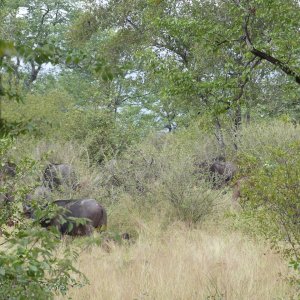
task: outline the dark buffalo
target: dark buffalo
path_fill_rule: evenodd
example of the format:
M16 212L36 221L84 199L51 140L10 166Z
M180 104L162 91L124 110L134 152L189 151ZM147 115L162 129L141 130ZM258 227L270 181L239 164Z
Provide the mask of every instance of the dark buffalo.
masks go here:
M42 201L40 200L45 200L50 201L51 199L51 192L50 188L43 186L37 186L32 193L26 195L25 201L23 204L23 210L24 214L28 217L33 217L32 209L31 206L30 202L33 200Z
M34 216L34 212L32 206L32 202L33 200L39 202L44 201L50 201L51 199L51 191L48 187L42 186L38 186L30 193L26 195L25 199L23 202L23 214L29 218L35 218Z
M121 238L124 240L128 240L129 242L130 238L130 234L126 232L122 234L121 233Z
M77 180L75 172L72 166L71 166L67 164L58 164L50 163L45 169L43 176L43 184L48 187L52 190L58 189L62 186L66 186L71 188L75 190L77 187Z
M223 156L218 156L211 159L208 159L201 162L194 162L195 170L194 174L207 175L210 171L210 167L211 169L212 164L220 162L225 162L225 157Z
M224 156L219 156L217 157L216 157L211 160L207 160L200 163L195 163L196 170L195 170L194 174L198 176L201 179L211 180L213 184L214 187L220 187L226 183L227 183L232 180L236 173L236 165L231 162L226 161Z
M62 234L67 234L75 236L91 235L94 229L97 228L105 230L107 225L107 214L105 208L99 204L96 200L92 199L81 199L75 200L69 199L71 200L57 200L53 202L56 205L63 208L63 211L54 218L52 219L43 220L41 223L42 227L56 226ZM86 224L76 224L75 220L70 220L70 216L72 218L82 218L87 219ZM63 223L60 222L60 217L63 217L66 221Z
M218 161L211 164L209 170L212 176L212 179L215 186L218 186L228 182L231 181L236 173L236 167L233 163L229 162L226 162Z

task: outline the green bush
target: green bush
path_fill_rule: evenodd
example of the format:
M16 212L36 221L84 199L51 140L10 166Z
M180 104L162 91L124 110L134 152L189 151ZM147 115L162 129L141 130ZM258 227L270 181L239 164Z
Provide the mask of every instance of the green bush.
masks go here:
M259 226L260 232L266 236L272 243L274 247L285 255L290 261L295 270L300 271L300 154L300 142L299 141L280 147L265 147L265 151L263 158L248 154L242 155L240 160L244 176L246 176L241 193L242 199L241 203L246 213L250 214L256 221Z
M70 286L79 285L85 281L85 277L73 267L78 255L74 249L66 245L62 245L60 235L56 229L50 230L41 227L37 220L30 220L26 219L23 213L23 206L25 195L29 192L30 188L26 183L26 177L31 175L33 169L38 167L35 161L25 158L21 158L17 165L16 175L12 180L14 184L8 186L0 181L1 187L5 192L10 191L16 199L12 202L8 203L2 201L0 212L0 225L2 236L0 239L0 299L52 299L55 294L65 294ZM8 152L12 147L11 141L4 139L0 139L0 164L4 164L8 156ZM43 207L39 209L47 215L47 208ZM8 224L13 226L8 228Z
M134 141L133 133L130 128L123 127L115 121L111 113L101 110L74 110L69 112L66 116L64 127L62 132L63 138L84 143L86 147L91 160L96 163L100 163L117 155L126 149L128 145Z
M193 168L189 161L183 160L174 162L168 169L164 170L159 186L156 187L156 191L159 195L161 201L167 201L171 206L171 212L173 212L174 218L176 220L186 221L191 224L194 223L201 222L212 213L213 209L220 199L221 192L217 190L212 190L210 182L205 182L204 180L200 181L192 173Z
M59 130L63 128L65 123L66 113L74 106L74 101L66 91L62 89L53 89L43 93L28 93L23 102L5 101L3 105L3 117L13 124L23 124L23 133L26 132L30 135L34 135L38 137L55 137L59 136ZM19 128L11 128L11 134Z
M213 211L217 204L221 202L221 190L211 190L211 183L201 180L194 174L195 168L194 161L202 161L206 157L204 140L200 134L201 139L194 137L194 139L188 139L183 134L167 134L163 136L149 136L144 142L129 149L117 160L113 161L105 166L101 171L105 173L103 184L110 193L107 195L110 201L120 201L124 192L140 207L144 206L145 210L150 206L166 212L160 212L171 222L180 220L192 224L202 221Z

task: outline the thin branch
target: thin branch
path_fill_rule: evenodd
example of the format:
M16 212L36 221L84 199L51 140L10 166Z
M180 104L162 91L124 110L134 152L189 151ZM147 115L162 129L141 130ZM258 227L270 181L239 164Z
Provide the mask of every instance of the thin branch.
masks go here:
M186 46L178 41L176 38L172 38L172 37L168 35L167 38L171 41L169 42L174 42L178 44L181 44L177 47L172 45L166 41L164 37L164 42L162 43L156 40L153 45L159 48L164 48L176 54L182 59L186 66L188 63L188 51Z
M125 21L127 23L130 25L131 25L132 28L140 32L141 32L140 28L135 24L131 21L130 17L128 16Z
M243 95L245 86L246 86L249 81L250 78L249 77L250 71L249 71L244 81L240 83L239 87L240 89L239 93L236 96L233 100L234 101L238 101ZM256 57L252 60L250 61L246 64L246 67L253 62L254 62L250 68L250 70L252 70L260 63L262 59L261 58L257 58L259 59L255 61Z
M44 24L46 16L50 13L50 9L47 5L47 7L44 14L42 16L41 21L39 27L39 29L37 33L36 37L37 39L40 35L42 31L42 27Z

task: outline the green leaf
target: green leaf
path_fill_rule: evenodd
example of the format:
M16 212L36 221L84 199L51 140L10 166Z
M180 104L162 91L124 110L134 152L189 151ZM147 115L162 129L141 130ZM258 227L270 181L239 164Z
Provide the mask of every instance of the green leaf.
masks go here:
M69 222L68 225L67 232L71 232L74 226L72 222Z

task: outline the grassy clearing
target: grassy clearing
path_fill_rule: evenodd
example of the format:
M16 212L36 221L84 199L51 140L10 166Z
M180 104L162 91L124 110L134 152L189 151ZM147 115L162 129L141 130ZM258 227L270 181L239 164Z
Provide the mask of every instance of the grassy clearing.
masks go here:
M89 278L91 284L79 289L72 289L68 295L74 299L229 299L290 299L294 292L283 278L288 275L286 263L278 256L272 253L262 241L252 241L237 232L227 232L219 228L210 229L192 229L181 223L175 224L162 231L158 223L143 224L143 229L135 243L121 246L111 243L109 252L101 247L94 246L81 254L78 265L80 270Z

